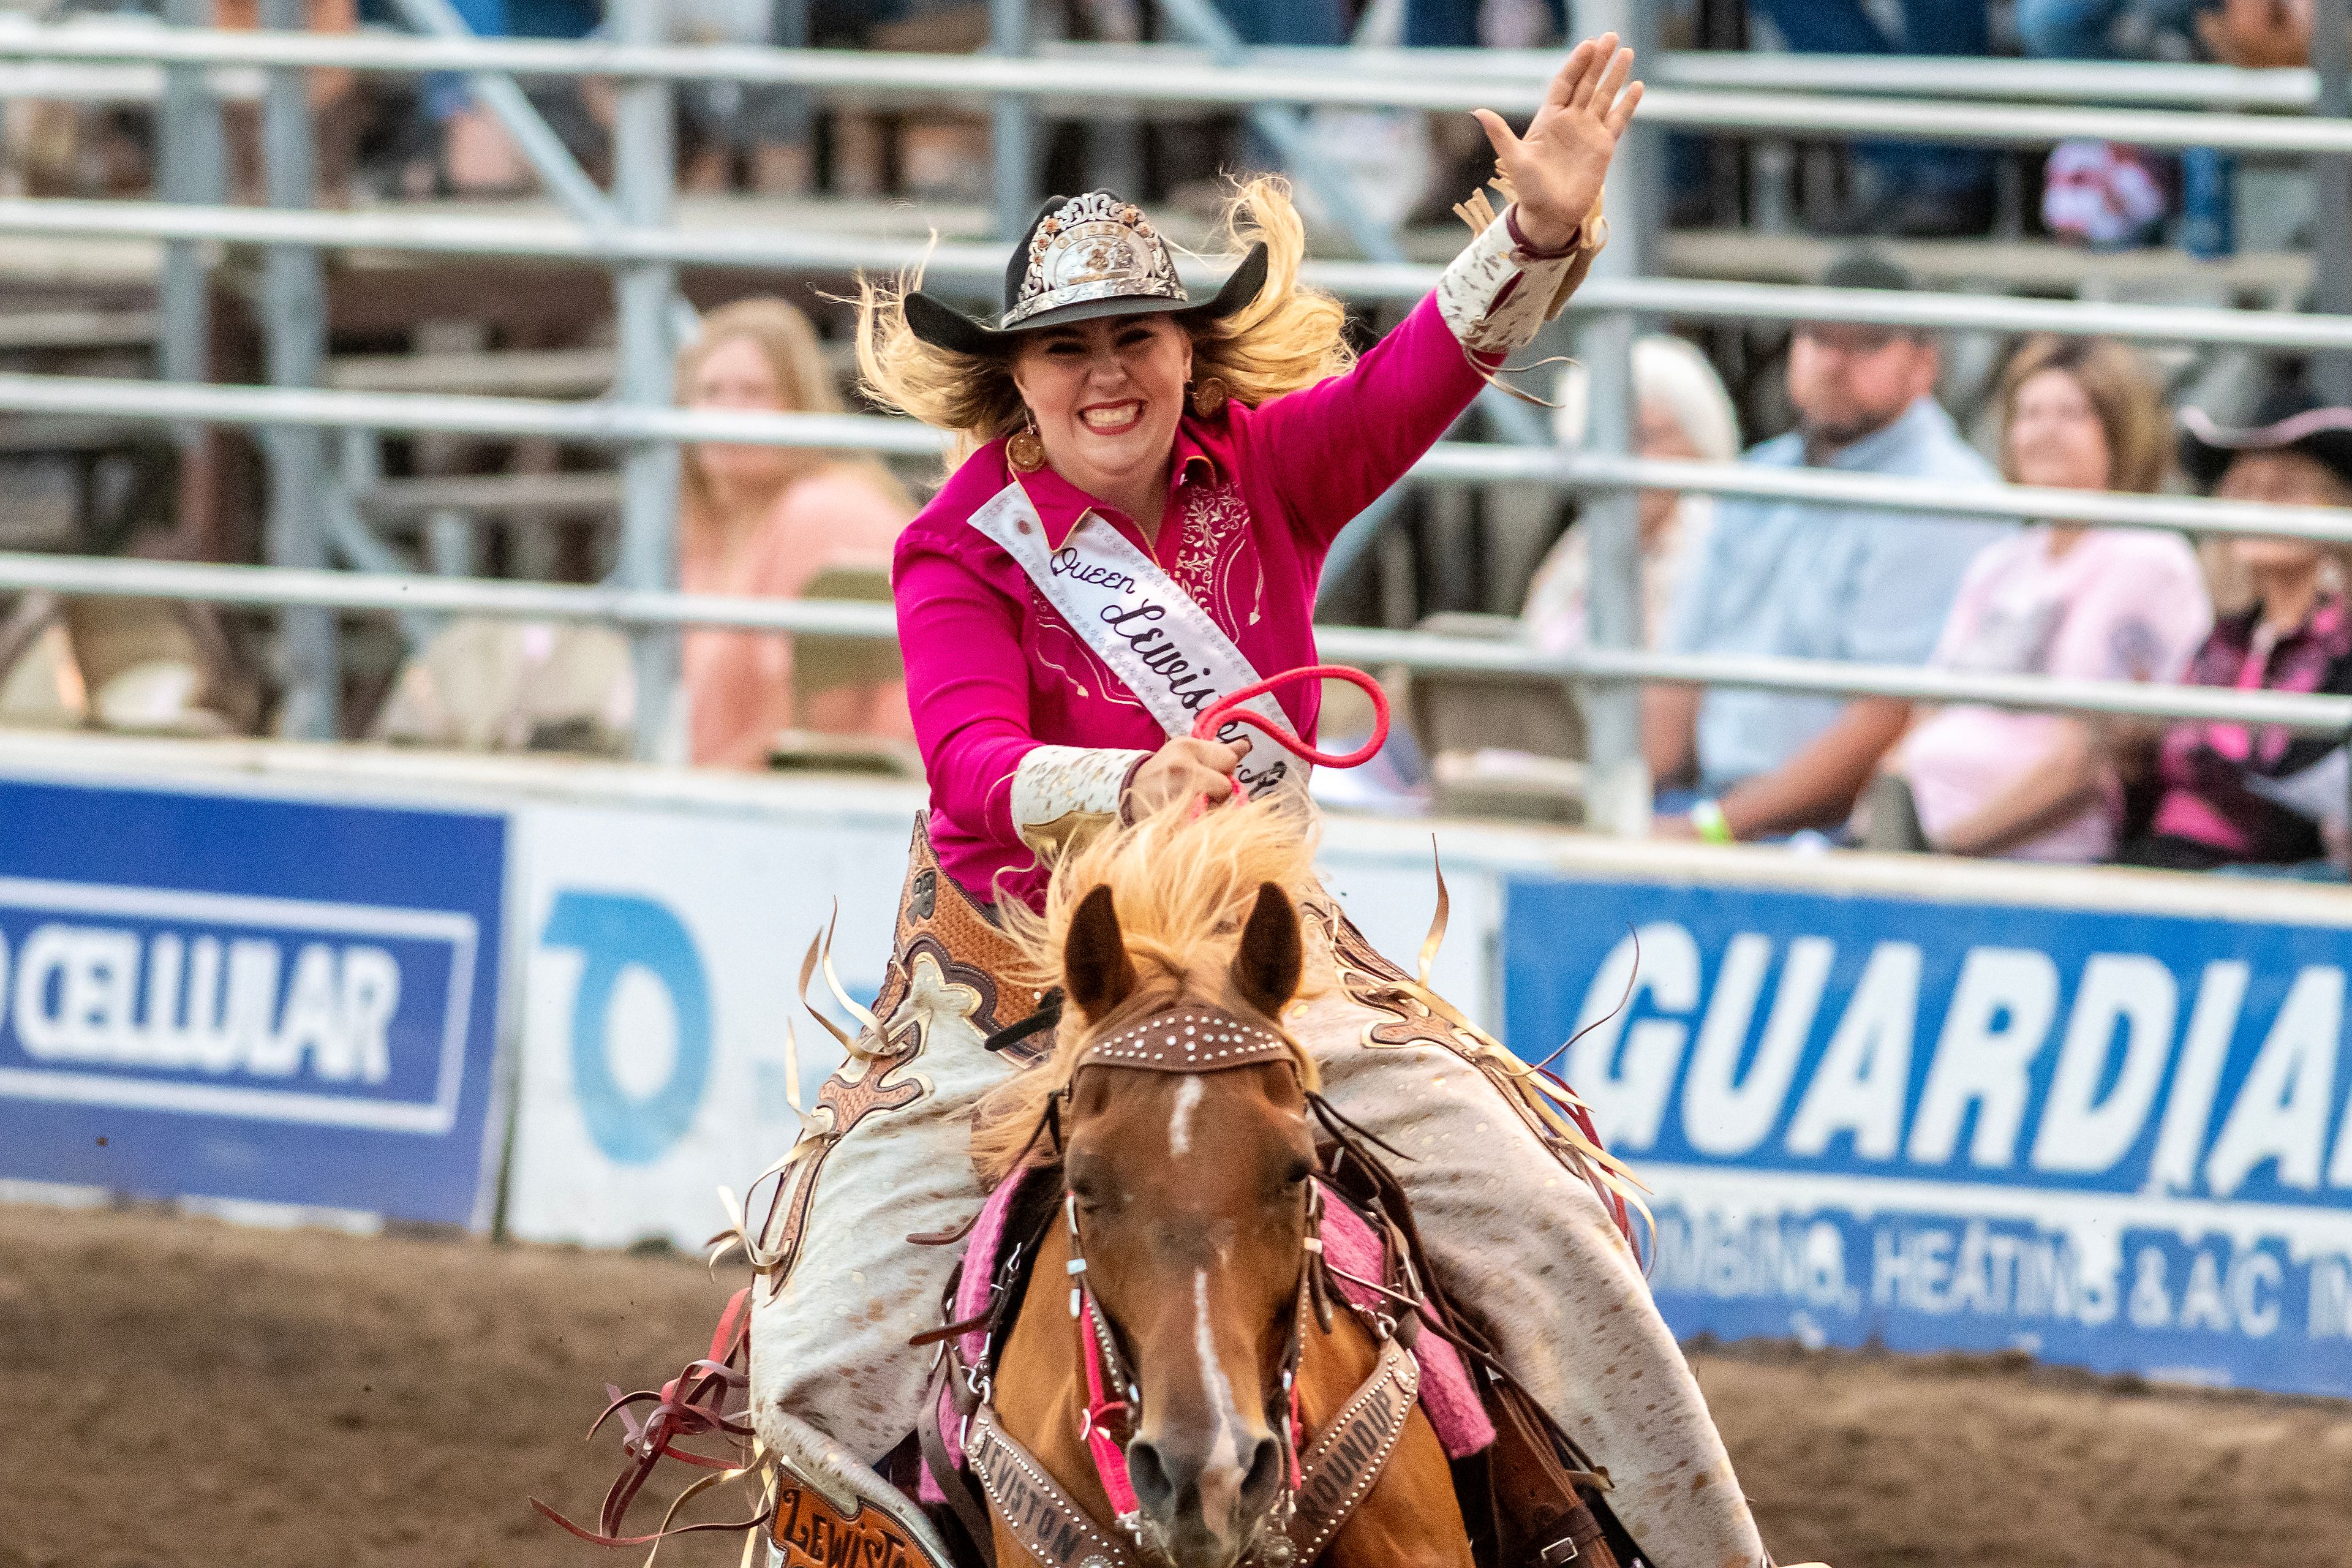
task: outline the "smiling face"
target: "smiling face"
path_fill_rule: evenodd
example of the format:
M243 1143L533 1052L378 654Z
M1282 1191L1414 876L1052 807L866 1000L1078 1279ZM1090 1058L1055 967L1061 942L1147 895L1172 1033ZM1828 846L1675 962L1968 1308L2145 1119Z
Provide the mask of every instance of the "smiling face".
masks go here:
M1062 477L1096 497L1112 501L1164 479L1191 374L1192 343L1189 334L1165 314L1102 318L1024 334L1013 364L1013 379L1034 422L1048 461Z
M712 346L694 369L686 391L686 403L689 408L759 412L790 412L777 371L761 347L750 337L730 337ZM786 447L705 442L695 447L691 457L713 489L722 491L779 483L790 471L793 456Z
M2291 450L2247 451L2233 458L2213 492L2217 499L2291 506L2352 507L2352 492L2327 465L2304 453ZM2258 575L2315 573L2325 557L2321 547L2309 542L2284 538L2241 537L2231 542L2231 552L2240 563Z
M2069 371L2053 367L2033 374L2019 385L2013 398L2006 435L2011 476L2015 482L2032 486L2097 490L2111 488L2114 466L2106 426L2084 385Z

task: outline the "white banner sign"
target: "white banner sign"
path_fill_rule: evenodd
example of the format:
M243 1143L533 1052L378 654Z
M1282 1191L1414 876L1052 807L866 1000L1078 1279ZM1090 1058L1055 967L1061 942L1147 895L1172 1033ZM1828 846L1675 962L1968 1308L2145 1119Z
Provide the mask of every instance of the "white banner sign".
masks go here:
M525 805L517 812L523 1053L508 1215L512 1234L527 1239L619 1246L655 1237L694 1248L724 1223L717 1188L738 1192L792 1144L799 1131L787 1061L787 1026L797 1038L797 1089L805 1107L843 1058L837 1045L800 1009L796 986L803 954L839 906L835 963L852 995L869 1002L883 976L912 822L898 816L799 821L673 807L616 808Z

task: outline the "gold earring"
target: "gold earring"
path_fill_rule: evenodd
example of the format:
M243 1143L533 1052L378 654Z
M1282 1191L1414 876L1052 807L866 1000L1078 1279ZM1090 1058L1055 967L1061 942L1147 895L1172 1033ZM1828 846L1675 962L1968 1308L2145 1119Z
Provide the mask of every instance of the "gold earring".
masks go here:
M1211 375L1199 379L1192 387L1191 401L1194 414L1202 418L1213 418L1223 410L1229 399L1230 390L1226 382L1220 377Z
M1013 469L1022 473L1034 473L1044 466L1045 458L1041 439L1033 421L1007 439L1005 449L1006 460Z

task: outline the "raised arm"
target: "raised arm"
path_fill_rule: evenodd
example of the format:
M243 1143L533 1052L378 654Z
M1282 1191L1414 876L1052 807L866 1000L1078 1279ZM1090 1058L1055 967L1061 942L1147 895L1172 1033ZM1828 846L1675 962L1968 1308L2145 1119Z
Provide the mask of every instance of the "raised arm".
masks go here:
M1294 527L1320 545L1398 479L1449 427L1512 352L1526 345L1563 306L1601 246L1600 195L1613 150L1641 98L1642 84L1629 80L1633 57L1612 35L1579 44L1559 73L1523 138L1489 110L1476 111L1496 150L1499 181L1514 199L1500 216L1492 215L1481 192L1463 211L1479 226L1476 237L1448 268L1435 292L1361 359L1350 373L1279 399L1256 411L1245 426Z

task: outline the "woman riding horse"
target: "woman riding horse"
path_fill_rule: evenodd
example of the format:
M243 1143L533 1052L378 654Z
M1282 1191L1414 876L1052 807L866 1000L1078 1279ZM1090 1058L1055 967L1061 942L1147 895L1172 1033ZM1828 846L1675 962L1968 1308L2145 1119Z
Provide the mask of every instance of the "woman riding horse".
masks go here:
M762 1271L751 1333L752 1418L762 1442L793 1476L840 1508L877 1507L924 1542L934 1537L876 1469L916 1428L932 1357L908 1343L938 1322L950 1251L908 1244L909 1233L956 1234L984 1199L971 1160L973 1108L1041 1045L1043 993L1024 984L995 904L1040 900L1051 855L1105 825L1188 798L1304 789L1306 763L1271 735L1186 738L1219 696L1316 659L1310 613L1325 553L1342 526L1402 477L1567 300L1601 245L1603 174L1642 90L1613 37L1574 50L1523 137L1481 110L1510 203L1498 217L1474 197L1477 236L1407 319L1351 365L1338 303L1297 283L1304 231L1280 184L1262 179L1241 193L1230 227L1248 251L1213 299L1192 302L1152 223L1108 192L1048 201L1008 267L1002 318L979 323L914 289L862 286L858 351L870 394L960 437L970 454L898 542L894 584L914 719L933 805L916 837L892 963L868 1033L825 1089L753 1254ZM1659 1568L1732 1568L1768 1561L1705 1403L1603 1199L1588 1151L1528 1077L1452 1009L1381 959L1328 900L1307 910L1310 1003L1287 1020L1342 1112L1412 1157L1398 1168L1443 1283L1488 1325L1507 1364L1612 1479L1613 1510ZM1319 692L1309 681L1252 705L1311 745Z

